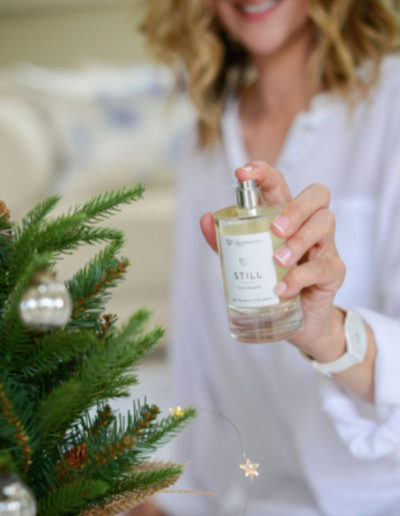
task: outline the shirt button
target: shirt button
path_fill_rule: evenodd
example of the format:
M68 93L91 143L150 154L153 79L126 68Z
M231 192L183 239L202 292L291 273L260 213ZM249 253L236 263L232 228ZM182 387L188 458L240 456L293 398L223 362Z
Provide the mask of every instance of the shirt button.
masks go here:
M304 128L305 132L309 132L307 133L313 132L315 128L314 124L310 122L306 122L304 125Z

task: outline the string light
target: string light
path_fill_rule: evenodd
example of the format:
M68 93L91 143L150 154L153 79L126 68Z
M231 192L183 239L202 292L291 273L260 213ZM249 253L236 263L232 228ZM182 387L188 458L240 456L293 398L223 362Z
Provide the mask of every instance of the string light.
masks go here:
M239 465L239 468L243 470L246 478L249 477L250 481L248 492L242 516L246 516L249 502L251 496L254 477L258 477L259 473L258 469L260 465L258 463L254 463L248 459L244 451L242 435L240 431L233 421L228 417L222 414L212 410L203 408L197 408L197 412L206 412L224 419L230 424L237 433L242 455L245 461L245 463ZM205 492L186 490L168 490L162 492L169 493L175 492L178 493L182 493L199 494L207 496L213 496L216 494L212 492ZM184 411L180 405L175 408L169 408L169 413L175 417L184 417Z
M169 408L169 410L170 414L176 417L182 417L184 416L184 412L181 406L178 405L175 409L171 408Z
M203 408L196 408L200 412L207 412L210 414L215 415L226 420L230 424L237 434L242 455L246 463L239 465L239 468L244 470L245 474L245 477L249 477L250 479L249 487L243 511L241 516L246 516L249 502L251 497L252 491L253 481L254 477L259 476L259 471L257 471L260 465L257 463L253 463L248 459L244 450L242 434L234 422L228 417L218 412L209 409Z
M259 464L253 463L248 459L246 459L246 463L239 466L239 468L245 471L245 475L246 477L250 477L250 481L252 482L254 476L259 476L259 472L256 470L259 468Z

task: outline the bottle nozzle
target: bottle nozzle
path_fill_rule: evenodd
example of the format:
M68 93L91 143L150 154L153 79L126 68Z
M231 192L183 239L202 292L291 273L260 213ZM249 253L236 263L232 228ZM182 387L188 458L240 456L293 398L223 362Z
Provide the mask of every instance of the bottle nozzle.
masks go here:
M261 189L258 184L257 180L250 180L246 181L238 181L238 185L236 189L237 205L239 208L252 209L262 205L264 201Z

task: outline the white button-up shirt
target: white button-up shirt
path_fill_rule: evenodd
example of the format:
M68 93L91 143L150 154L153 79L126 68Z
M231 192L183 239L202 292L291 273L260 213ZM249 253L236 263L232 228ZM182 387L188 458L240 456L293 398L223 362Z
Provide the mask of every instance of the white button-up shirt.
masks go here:
M188 137L178 175L178 213L176 227L175 279L173 285L173 311L171 352L176 404L210 409L230 418L239 429L246 455L260 466L247 512L247 516L307 516L312 515L347 516L400 515L400 100L400 58L391 57L384 60L379 83L366 100L360 99L351 114L344 99L322 93L314 98L308 111L299 114L291 127L276 167L283 172L293 196L315 181L326 185L332 193L331 208L337 220L336 243L347 268L346 280L336 296L335 304L358 311L373 330L378 348L375 371L375 405L370 405L338 386L334 380L320 375L295 347L285 341L253 346L230 339L218 256L209 249L198 228L201 214L234 204L234 169L248 160L242 137L236 101L229 104L222 122L223 144L207 152L198 150L194 138ZM198 495L162 495L159 502L173 516L240 516L249 485L238 465L243 461L237 433L224 418L201 411L199 416L177 440L178 452L176 459L184 462L191 460L179 485L183 488L217 492L213 498Z

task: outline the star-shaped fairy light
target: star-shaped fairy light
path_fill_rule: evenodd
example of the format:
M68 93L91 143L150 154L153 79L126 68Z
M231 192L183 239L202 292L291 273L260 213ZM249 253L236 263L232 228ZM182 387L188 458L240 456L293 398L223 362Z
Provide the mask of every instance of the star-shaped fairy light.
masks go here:
M259 464L252 463L249 459L246 459L246 463L245 464L241 464L239 467L245 471L245 475L246 477L250 477L250 480L253 481L254 476L259 476L259 472L256 470L259 468Z
M169 411L171 415L178 417L183 417L184 413L184 412L181 406L178 405L175 409L171 408L169 408Z

